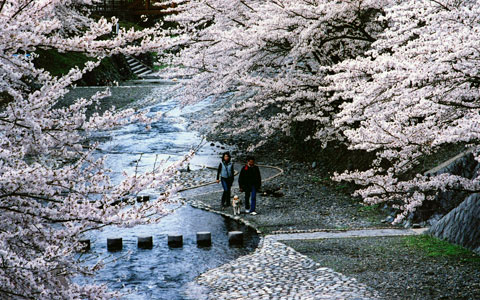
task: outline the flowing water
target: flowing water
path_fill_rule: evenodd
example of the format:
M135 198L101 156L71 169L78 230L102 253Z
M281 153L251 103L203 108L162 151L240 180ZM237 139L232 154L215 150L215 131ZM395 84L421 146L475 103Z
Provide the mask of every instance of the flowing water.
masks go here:
M112 289L125 292L130 291L126 299L184 299L183 293L184 285L191 281L200 274L254 250L260 240L255 232L231 220L215 214L184 205L176 209L174 213L165 217L157 224L137 226L133 228L117 228L109 227L99 231L90 233L92 249L84 258L103 258L109 263L93 278L83 278L78 280L106 284ZM176 100L164 100L164 86L152 87L149 95L152 104L146 108L152 113L168 112L165 118L152 124L152 130L146 130L144 124L131 124L107 133L99 133L97 138L104 141L100 146L99 155L107 155L107 166L113 170L112 179L118 182L123 171L131 174L137 168L141 171L152 167L157 158L173 161L179 159L193 147L198 146L202 139L198 133L187 129L188 121L184 115L204 108L209 104L205 102L186 109L180 109ZM207 144L191 162L191 168L195 169L204 166L214 166L219 160L221 148ZM239 229L245 233L245 242L243 247L232 247L228 245L227 232ZM196 247L196 232L211 231L212 243L210 247ZM106 238L119 238L123 238L123 251L107 252ZM167 234L182 234L184 242L182 248L170 248L167 243ZM137 236L152 236L154 245L152 249L137 249ZM71 96L87 96L96 92L99 88L84 88L73 91ZM112 90L112 97L122 97L125 87ZM155 191L146 191L150 195L155 198ZM128 89L131 94L135 86Z

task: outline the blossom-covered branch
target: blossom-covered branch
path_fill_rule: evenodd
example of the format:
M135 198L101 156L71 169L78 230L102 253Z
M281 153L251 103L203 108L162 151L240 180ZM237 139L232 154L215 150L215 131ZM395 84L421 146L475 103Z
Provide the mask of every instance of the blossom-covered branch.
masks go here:
M406 175L419 165L422 159L448 144L470 144L476 156L478 152L480 112L478 75L480 54L476 37L480 30L479 1L406 1L388 10L384 20L389 22L389 27L372 46L366 56L342 62L335 67L336 74L328 78L339 92L335 95L352 101L344 104L334 123L347 136L350 148L376 152L377 157L371 169L365 172L350 172L338 175L336 179L353 181L367 187L356 192L369 203L388 202L396 203L404 212L397 221L423 204L424 200L432 200L439 191L449 189L478 192L478 175L468 179L446 174L419 174L415 177Z
M180 90L186 102L196 101L208 97L221 98L228 95L232 100L221 107L222 112L210 121L226 134L240 134L250 131L261 133L264 138L283 131L287 136L295 122L311 121L314 125L309 138L315 138L325 143L333 139L340 139L341 135L332 124L333 112L337 111L339 103L332 100L331 91L324 91L325 83L324 78L329 72L328 67L338 62L364 53L384 27L384 22L376 20L386 6L390 5L390 1L328 1L324 0L308 1L190 1L180 7L181 13L172 17L182 28L177 39L177 48L181 49L172 59L172 76L191 77ZM238 131L225 130L225 122L234 122L227 127L241 127Z
M128 175L118 184L112 183L103 159L94 155L97 144L87 141L91 133L100 130L108 130L120 125L136 121L149 122L144 113L131 110L118 111L111 109L101 114L97 113L86 116L87 109L96 106L101 98L109 94L108 89L87 99L77 99L67 106L61 106L58 102L83 75L97 66L103 57L119 53L132 54L161 49L170 39L163 39L166 33L156 26L140 31L120 29L117 35L112 35L112 29L118 20L95 19L89 18L88 7L95 1L89 0L4 0L0 5L0 129L0 255L0 299L112 299L118 295L105 286L91 285L83 286L70 282L71 277L80 274L91 274L97 267L83 267L73 256L80 247L79 240L86 231L109 225L131 226L151 221L167 212L163 205L177 189L176 184L166 185L185 161L165 166L160 163L147 173ZM81 52L93 58L83 66L74 68L62 77L55 77L33 65L34 51L41 48L67 52ZM164 194L155 201L135 205L127 201L143 189L162 187Z

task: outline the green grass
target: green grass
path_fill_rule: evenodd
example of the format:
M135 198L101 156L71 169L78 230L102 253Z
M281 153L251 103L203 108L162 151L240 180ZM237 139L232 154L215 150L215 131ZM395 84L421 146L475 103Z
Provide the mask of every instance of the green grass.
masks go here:
M375 204L373 205L367 205L359 207L358 210L361 212L367 212L378 211L380 206L380 204Z
M310 180L314 183L325 184L330 184L334 183L328 176L324 177L314 176L309 176Z
M51 75L55 76L59 76L67 74L69 70L76 66L80 68L84 66L86 62L93 59L83 54L79 53L71 52L65 53L61 53L55 50L47 50L37 49L36 53L39 55L34 61L35 66L47 70Z
M339 192L343 192L348 191L350 187L349 186L348 184L340 183L334 186L335 190Z
M474 252L460 246L452 244L446 241L427 235L421 235L417 236L413 236L405 237L405 245L410 249L419 251L426 256L433 257L449 257L459 259L465 261L476 262L480 262L480 256L476 255Z

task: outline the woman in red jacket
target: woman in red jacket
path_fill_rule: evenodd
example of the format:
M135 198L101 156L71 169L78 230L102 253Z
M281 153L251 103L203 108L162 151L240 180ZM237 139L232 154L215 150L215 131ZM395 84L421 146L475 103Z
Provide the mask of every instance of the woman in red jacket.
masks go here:
M256 214L255 210L256 202L256 195L259 191L261 187L261 176L259 168L255 164L255 160L253 156L247 156L247 164L241 169L238 181L240 189L240 192L245 192L245 204L246 212L254 215Z

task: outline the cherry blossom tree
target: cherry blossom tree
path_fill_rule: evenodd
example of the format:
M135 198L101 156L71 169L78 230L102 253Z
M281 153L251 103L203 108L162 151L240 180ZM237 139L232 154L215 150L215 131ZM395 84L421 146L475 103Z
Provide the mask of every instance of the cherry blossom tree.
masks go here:
M354 171L338 175L336 179L353 181L366 187L355 192L368 203L390 202L403 211L395 221L399 221L420 206L427 200L433 200L438 191L457 190L472 192L480 191L478 176L471 179L447 174L426 174L425 170L415 175L408 175L421 168L422 159L446 145L464 143L470 146L478 161L479 143L480 105L479 101L480 71L479 57L480 1L423 1L405 1L387 10L387 14L382 19L389 23L388 29L380 35L366 56L342 62L335 67L336 74L328 78L339 92L335 96L352 100L342 106L342 111L336 116L335 125L347 136L350 148L376 152L376 158L370 169L362 172Z
M198 0L179 5L181 13L172 17L181 27L171 59L173 76L191 77L180 90L188 102L206 98L224 99L212 124L226 133L243 134L248 131L260 132L264 138L282 132L288 135L294 124L308 121L312 126L311 137L325 144L332 140L344 142L352 149L374 152L377 156L369 170L348 172L335 176L339 180L350 180L366 187L356 192L368 203L389 202L403 211L397 222L442 190L457 189L474 192L478 191L477 178L469 179L451 175L418 174L414 176L407 175L419 168L423 158L450 144L463 143L472 145L477 157L478 91L478 1L441 0L403 1L262 1L244 0L232 1Z
M383 29L385 23L376 19L392 1L329 1L325 0L303 1L294 0L280 1L271 0L267 1L244 0L228 1L212 0L208 1L189 1L179 7L180 13L170 18L180 24L181 28L176 47L180 49L173 58L171 64L179 68L172 68L172 76L185 76L190 78L180 90L187 102L211 97L215 99L222 98L217 117L209 121L224 133L241 134L250 131L261 133L264 138L280 132L289 135L294 123L310 121L313 125L310 137L325 143L343 138L332 124L332 118L341 101L332 100L331 93L322 89L325 85L324 78L329 72L329 67L345 59L355 57L365 52Z
M56 105L76 80L99 64L103 57L118 53L132 54L159 49L163 43L168 43L156 26L140 31L122 29L113 37L111 32L117 21L103 18L96 20L89 18L87 6L92 4L93 0L2 0L0 4L0 115L0 238L0 299L111 299L117 295L105 286L79 285L70 281L72 277L81 274L92 274L100 265L85 267L80 265L73 255L82 247L79 241L87 231L110 225L131 226L152 221L166 212L163 205L175 190L175 185L165 187L165 194L157 200L140 205L122 201L144 189L162 186L169 180L181 162L163 167L160 162L143 174L127 174L119 184L112 184L103 159L94 155L97 145L87 139L92 132L110 129L129 122L150 122L145 114L131 110L117 111L113 109L86 117L87 108L95 106L102 97L108 95L108 91L98 93L89 99L78 99L68 106ZM32 61L38 48L67 52L71 51L85 53L94 59L84 66L70 70L66 75L57 78L35 67Z

